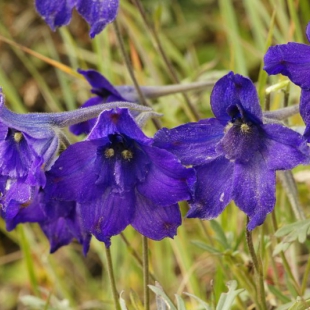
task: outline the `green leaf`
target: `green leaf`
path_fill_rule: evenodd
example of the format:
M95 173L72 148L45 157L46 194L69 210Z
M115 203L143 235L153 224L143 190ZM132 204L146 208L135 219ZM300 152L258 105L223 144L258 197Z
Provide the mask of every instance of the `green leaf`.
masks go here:
M203 307L206 310L211 310L211 307L205 302L196 296L192 294L188 293L183 293L190 297L196 300L197 302L198 300L199 305Z
M183 300L179 295L175 294L175 295L177 302L177 309L180 310L186 310L185 304Z
M289 247L292 242L297 241L300 243L304 243L307 239L307 235L310 234L310 219L307 219L290 224L286 225L285 226L280 228L275 234L276 237L284 237L284 238L275 248L273 255L277 255L279 252L284 251Z
M221 254L223 253L218 250L200 241L198 241L194 240L193 242L192 240L192 243L201 248L212 254L217 255L223 255Z
M304 310L309 309L310 305L310 301L308 300L306 301L299 297L297 297L295 302L290 302L285 304L281 306L276 308L276 310Z
M240 289L236 290L237 286L237 281L233 280L226 284L228 288L228 292L226 293L222 293L220 297L219 301L217 305L216 310L230 310L235 298L243 291L244 291L244 289Z
M156 298L157 310L166 310L166 304L169 308L169 310L177 310L173 303L170 299L165 293L160 285L156 282L156 286L150 285L147 286L156 294Z
M123 290L120 294L119 300L120 304L121 310L127 310L126 303L124 299L122 297Z
M282 294L282 292L278 290L275 286L272 285L268 285L268 287L272 294L276 296L275 297L285 303L291 302L290 301L291 299L286 296Z
M228 244L226 236L220 224L215 220L211 220L210 223L213 230L215 231L218 241L223 245L225 249L230 248L230 245Z
M273 252L273 256L275 256L279 254L280 252L284 252L289 248L290 244L291 243L287 243L279 242L281 243L277 244Z
M299 221L296 222L291 224L286 225L277 230L277 231L275 234L276 237L282 237L289 234L289 233L294 232L298 232L301 227L305 225L309 225L310 227L310 221L308 218L307 220Z

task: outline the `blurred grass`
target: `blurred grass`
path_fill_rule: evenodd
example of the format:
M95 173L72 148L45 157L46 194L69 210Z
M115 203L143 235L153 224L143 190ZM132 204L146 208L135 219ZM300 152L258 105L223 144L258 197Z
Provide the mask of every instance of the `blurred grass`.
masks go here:
M280 44L292 40L306 43L304 31L310 15L309 1L277 0L219 0L182 0L151 1L143 0L143 5L152 18L160 37L161 42L181 81L201 80L224 75L230 70L250 76L254 82L258 82L264 53L269 44ZM184 219L175 240L150 241L150 269L172 300L175 293L189 292L209 302L212 296L218 301L220 294L227 289L224 283L233 279L238 280L238 287L247 289L237 300L234 309L254 309L255 291L253 279L253 270L244 237L246 218L235 206L231 204L215 222ZM1 221L0 230L0 309L25 309L18 298L22 296L35 294L37 282L40 296L46 301L50 293L60 300L67 299L73 309L113 309L106 268L103 244L93 239L88 257L82 257L80 246L74 243L49 256L49 244L36 225L25 225L25 236L29 247L25 250L25 240L15 232L7 233ZM0 33L7 38L72 68L94 68L100 71L115 85L132 84L120 54L113 28L109 26L91 42L88 36L88 30L84 21L75 13L70 26L52 33L34 12L33 1L0 1ZM90 96L89 87L85 81L66 74L43 61L5 43L0 41L0 81L8 106L17 112L34 111L58 111L77 108ZM122 32L140 85L165 85L171 83L168 72L155 47L155 43L134 6L128 1L122 0L118 19L122 25ZM279 241L274 236L274 223L269 215L262 229L256 229L254 233L255 247L261 248L266 281L268 285L267 298L276 308L298 297L292 279L284 270L284 264L282 255L271 256ZM122 296L127 302L129 309L134 309L142 295L142 270L120 237L112 237L112 254L118 289L124 291ZM182 95L173 95L153 101L154 110L164 113L162 120L164 126L171 127L190 121ZM284 254L296 280L300 285L309 255L310 244L308 240L305 244L294 243ZM279 227L296 221L284 192L279 184L277 194L277 202L274 214ZM210 91L209 87L203 92L190 94L191 99L203 117L212 117L209 103ZM141 255L141 237L129 226L124 232L131 248ZM309 217L309 183L298 184L305 213ZM282 77L267 78L265 74L258 85L262 99L265 85L278 82ZM281 107L284 95L279 91L271 95L271 109ZM292 85L290 89L290 103L298 103L299 89ZM183 296L188 309L196 309L192 299ZM194 244L193 239L209 245L203 249ZM146 132L151 136L154 132L153 126L147 125ZM292 119L293 125L302 124L299 116ZM275 13L272 31L270 27L273 12ZM182 204L182 211L185 216L187 207ZM305 291L309 298L309 280ZM21 255L26 255L27 268ZM42 289L48 290L49 294L43 293ZM154 310L154 295L150 295L152 299ZM28 262L32 258L33 268Z

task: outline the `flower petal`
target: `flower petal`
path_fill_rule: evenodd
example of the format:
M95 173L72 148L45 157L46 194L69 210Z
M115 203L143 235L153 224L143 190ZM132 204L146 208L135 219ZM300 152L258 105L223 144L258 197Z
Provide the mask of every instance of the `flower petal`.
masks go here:
M308 23L306 29L306 35L309 42L310 42L310 23Z
M24 207L20 207L19 205L18 212L13 218L7 217L5 217L6 225L6 229L9 231L13 230L18 224L23 223L31 222L31 223L43 221L45 218L45 214L38 204L31 204L31 205Z
M305 164L309 163L310 159L309 154L310 156L309 148L307 145L306 141L301 135L286 127L278 124L265 124L263 127L265 134L264 142L267 147L265 147L262 153L267 163L268 169L277 170L284 170L291 169L300 164Z
M123 139L124 143L133 145L127 145L132 155L132 158L128 160L124 160L124 158L119 158L122 154L116 154L110 158L99 154L104 154L109 147L113 147L117 149L118 145L112 142L110 146L99 147L97 153L98 155L95 164L97 168L99 176L95 184L102 187L113 186L115 190L124 191L130 190L139 182L143 182L148 172L150 161L147 155L143 150L143 146L129 139ZM117 153L116 149L115 153Z
M195 168L197 176L197 181L195 189L194 198L189 201L190 209L186 216L189 218L211 219L217 217L224 209L231 200L232 186L233 170L234 164L222 156L213 161Z
M304 44L289 42L290 43L270 47L265 55L264 60L265 65L264 70L270 75L280 74L287 76L292 82L305 89L310 89L310 46Z
M116 89L105 77L95 70L84 70L78 69L78 72L84 76L93 89L92 90L95 94L103 98L108 98L108 96L114 95L114 97L119 97L119 100L113 100L116 101L126 101Z
M12 129L9 129L7 136L5 140L0 141L0 158L4 159L0 161L0 173L4 175L10 176L12 178L17 178L26 177L31 167L34 162L38 162L39 166L43 163L43 159L40 158L28 144L25 138L21 133L16 131ZM21 138L17 141L15 137L16 134L21 134Z
M177 232L177 228L181 225L182 221L181 214L178 205L176 204L169 206L164 207L156 205L150 200L144 197L138 193L136 193L136 202L135 207L136 209L134 218L131 224L138 232L145 236L154 240L160 240L166 237L173 238Z
M262 138L262 130L260 126L253 125L248 127L247 131L242 131L241 127L233 125L228 131L225 135L223 139L218 143L217 148L217 152L224 154L227 159L235 161L240 163L243 162L247 162L251 160L256 152L261 151L264 146Z
M87 140L100 139L98 138L106 137L111 134L119 133L127 136L133 139L144 143L149 144L153 141L150 138L146 137L140 128L136 123L132 117L127 109L116 108L116 109L107 111L103 111L100 115L96 124L87 138Z
M77 7L76 5L77 10L86 21L90 24L91 28L90 33L90 37L92 38L103 30L107 24L112 22L116 17L118 10L119 0L77 0Z
M57 198L57 199L70 201L75 200L79 202L91 200L101 194L102 190L94 185L99 175L99 173L95 164L97 156L96 156L98 147L107 142L104 138L99 141L97 140L80 142L69 146L60 156L53 166L51 170L46 173L47 178L45 190L47 196Z
M79 205L79 211L83 221L83 225L86 231L94 235L99 240L105 242L106 246L110 246L110 238L113 236L118 234L122 231L131 223L135 213L135 196L133 191L118 193L119 192L114 192L112 188L108 188L101 197L89 203L84 203Z
M51 28L53 30L60 26L66 25L70 22L72 10L76 3L76 0L52 0L54 1L46 0L36 0L35 4L38 12L42 17L45 21Z
M254 118L261 120L262 118L262 111L260 106L256 89L254 85L251 80L238 74L234 74L232 71L219 80L215 84L211 94L211 104L212 110L216 118L224 125L225 125L230 121L230 117L227 112L227 110L230 106L234 106L238 105L242 107L245 112L250 115Z
M224 126L215 118L205 120L202 122L185 124L172 129L164 128L158 131L154 137L154 145L160 148L164 148L178 157L184 165L200 165L216 158L218 155L215 150L215 146L224 135Z
M54 31L59 26L67 25L70 21L72 13L72 9L75 7L80 14L88 23L91 27L90 34L91 38L92 38L103 30L107 24L112 22L115 18L117 14L119 4L119 0L52 0L54 1L46 0L36 0L36 8L38 12L47 23Z
M251 161L246 164L236 164L234 171L233 192L232 197L238 207L247 214L250 219L248 226L248 230L252 230L263 223L268 213L269 213L273 210L275 203L275 171L269 170L263 157L258 152L255 157Z
M168 206L176 203L179 201L186 200L191 198L191 188L195 181L195 174L193 169L184 168L174 155L163 149L160 149L155 147L143 146L143 150L147 153L150 159L151 163L148 174L145 180L137 186L139 193L151 200L156 204L163 206Z
M304 137L306 138L309 143L310 141L310 91L302 89L301 93L300 104L300 113L306 125L306 129L304 133Z

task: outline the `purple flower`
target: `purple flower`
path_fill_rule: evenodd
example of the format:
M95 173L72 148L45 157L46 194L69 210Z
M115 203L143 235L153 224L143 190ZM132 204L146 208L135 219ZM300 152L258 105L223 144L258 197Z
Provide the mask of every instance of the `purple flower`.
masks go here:
M2 210L6 215L7 219L15 216L16 212L25 205L29 205L36 191L40 186L44 186L46 181L44 171L47 168L52 164L59 146L59 139L55 132L49 125L45 118L41 119L36 115L32 116L28 114L23 115L14 113L8 110L4 105L4 99L1 94L0 111L0 177L3 183L0 187Z
M278 45L270 47L264 57L264 70L270 75L274 75L280 73L288 77L294 83L304 89L310 90L310 47L309 45L293 42L288 42L290 43ZM310 43L310 22L306 29L306 35Z
M118 12L119 0L45 0L36 0L35 2L36 8L38 12L50 27L53 31L58 27L69 24L71 17L73 8L75 8L91 27L90 32L90 37L92 38L103 30L107 24L113 22Z
M24 206L31 204L35 195L41 187L45 187L45 171L50 169L57 155L61 142L66 143L66 140L60 128L85 121L98 115L102 110L117 107L121 103L108 103L86 108L82 111L79 109L74 111L59 113L39 113L17 114L7 109L4 104L4 97L0 92L0 179L0 194L2 210L5 214L6 219L13 218L18 210ZM151 109L130 103L124 103L124 105L141 111L148 111Z
M51 246L50 252L53 253L60 247L69 244L73 239L77 239L83 246L83 251L85 255L87 254L89 247L91 236L84 231L81 218L75 202L71 201L65 201L47 200L44 194L43 190L36 190L32 199L31 203L21 205L18 199L10 201L9 213L1 209L1 215L4 219L6 223L6 227L9 232L14 229L18 224L27 222L38 223L49 241ZM1 177L0 179L0 187L1 185ZM23 188L21 192L25 192Z
M195 180L193 170L184 168L175 156L165 150L152 146L153 139L146 137L131 116L126 108L102 112L95 126L86 140L70 146L61 155L47 175L47 181L46 192L58 199L77 201L85 230L109 246L111 237L118 234L130 224L142 234L152 239L159 240L165 237L173 237L176 233L176 229L181 223L181 215L176 202L190 198L190 188Z
M269 75L282 74L288 77L294 83L302 88L300 103L300 113L306 125L306 129L304 135L308 142L310 142L310 103L309 105L310 93L310 45L301 44L301 43L290 42L286 44L278 45L269 48L264 58L264 62L265 64L264 69ZM307 26L306 33L309 43L310 41L310 22Z
M193 165L197 175L197 181L194 196L189 202L191 207L186 217L196 217L204 219L211 219L217 217L232 199L240 209L248 215L250 219L248 226L250 230L263 223L267 214L273 210L275 203L275 170L281 170L290 169L301 163L309 162L309 152L306 142L301 135L279 124L262 124L262 113L255 87L249 79L237 74L230 72L215 84L211 97L211 105L215 118L206 119L196 123L186 124L173 129L162 129L155 136L155 146L167 149L176 155L184 165Z
M130 101L123 97L111 83L102 75L98 72L94 70L78 70L78 72L84 76L88 82L92 87L91 92L97 96L93 97L86 101L81 107L82 108L93 106L104 103L115 102L122 102L122 101L126 102ZM95 124L98 118L94 118L87 121L77 124L70 126L70 131L76 135L85 134L89 134L91 130Z

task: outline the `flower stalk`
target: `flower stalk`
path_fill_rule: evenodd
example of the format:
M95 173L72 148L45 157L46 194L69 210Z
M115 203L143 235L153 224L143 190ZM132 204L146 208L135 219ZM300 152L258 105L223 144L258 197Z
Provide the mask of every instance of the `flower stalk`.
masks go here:
M144 297L144 306L145 310L150 310L150 300L148 284L149 284L149 268L148 249L148 238L144 236L143 237L143 277Z
M105 248L106 250L107 266L108 274L113 296L114 306L116 310L121 310L118 297L119 295L116 288L116 284L113 269L112 260L111 255L110 248L106 246Z
M113 23L113 24L118 42L120 47L121 52L125 62L126 66L139 97L140 101L142 105L148 107L149 105L146 100L143 94L135 76L130 60L126 51L125 48L123 39L120 33L120 29L116 18ZM152 121L157 130L161 128L161 126L158 120L153 118Z
M262 264L259 257L256 255L255 250L253 245L252 232L247 229L246 230L246 239L250 255L252 259L254 265L256 277L257 279L257 284L258 302L259 300L260 304L258 304L258 307L263 310L267 310L266 299L264 284L264 280ZM247 220L247 225L249 221L249 217Z

